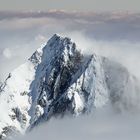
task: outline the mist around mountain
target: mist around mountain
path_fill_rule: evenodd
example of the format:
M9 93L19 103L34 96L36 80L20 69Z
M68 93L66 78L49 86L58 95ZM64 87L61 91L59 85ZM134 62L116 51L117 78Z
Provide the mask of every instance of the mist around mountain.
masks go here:
M102 110L108 106L112 108L114 112L119 112L117 113L126 112L139 112L140 106L140 101L139 90L140 92L139 80L128 71L126 67L119 63L94 53L95 52L89 53L80 51L76 44L70 38L66 37L62 37L56 34L47 42L45 46L41 47L35 51L31 57L22 65L17 68L9 74L5 81L1 84L0 89L0 108L3 113L0 117L1 122L0 127L1 138L3 139L9 137L14 134L14 135L23 134L34 129L39 125L47 122L53 118L62 118L68 116L74 118L83 115L93 114L102 108Z

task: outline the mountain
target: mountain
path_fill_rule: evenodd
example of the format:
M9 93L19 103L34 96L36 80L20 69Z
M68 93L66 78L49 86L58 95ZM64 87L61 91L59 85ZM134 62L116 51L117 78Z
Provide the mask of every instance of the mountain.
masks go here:
M49 120L52 117L63 116L67 114L74 116L77 116L81 114L86 113L94 112L95 109L105 106L106 104L110 104L119 110L124 109L134 108L139 105L140 98L139 98L139 89L138 80L134 76L129 73L127 69L120 64L112 61L107 58L99 56L95 54L89 55L82 54L77 48L75 43L71 41L71 39L66 37L64 38L59 36L55 34L47 43L44 47L39 48L29 59L26 63L20 66L12 72L8 76L4 83L1 84L0 89L0 109L2 113L0 116L0 138L3 139L9 137L13 134L19 133L24 134L28 130L30 130L41 122Z

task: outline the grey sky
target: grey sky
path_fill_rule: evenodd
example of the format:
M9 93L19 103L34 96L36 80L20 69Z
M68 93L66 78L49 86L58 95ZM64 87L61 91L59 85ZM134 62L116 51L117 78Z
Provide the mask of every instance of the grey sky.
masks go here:
M140 11L140 1L138 0L9 0L0 0L0 10L50 10L52 9L63 10L61 9L66 10L71 11L69 10L92 11L108 11L125 10L137 12Z

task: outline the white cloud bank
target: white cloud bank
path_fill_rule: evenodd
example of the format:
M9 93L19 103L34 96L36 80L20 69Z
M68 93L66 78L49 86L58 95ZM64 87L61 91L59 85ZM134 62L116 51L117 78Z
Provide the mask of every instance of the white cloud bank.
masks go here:
M34 129L33 131L27 134L27 135L20 138L16 138L15 140L40 140L38 139L45 140L130 140L134 139L135 140L139 140L140 134L139 135L140 125L140 120L139 115L135 115L129 114L130 115L117 114L109 109L105 108L99 110L94 112L94 114L87 116L82 116L74 119L74 118L65 117L62 119L51 119L49 122L45 123L39 127Z

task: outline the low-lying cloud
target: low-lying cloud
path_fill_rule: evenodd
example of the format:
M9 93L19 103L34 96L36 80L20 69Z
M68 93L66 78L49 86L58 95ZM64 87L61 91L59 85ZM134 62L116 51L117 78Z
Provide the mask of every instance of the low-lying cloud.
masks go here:
M121 114L117 114L113 112L111 108L105 108L107 107L94 111L94 114L81 116L76 118L65 117L62 119L56 119L54 118L40 126L36 128L25 136L18 138L15 139L18 140L30 140L32 139L37 140L41 138L43 140L47 140L45 139L51 140L55 140L59 139L64 140L87 140L85 139L91 140L95 139L96 140L133 140L131 139L139 140L139 135L140 137L139 130L140 129L139 122L140 122L139 115L135 116L131 114L127 115Z

